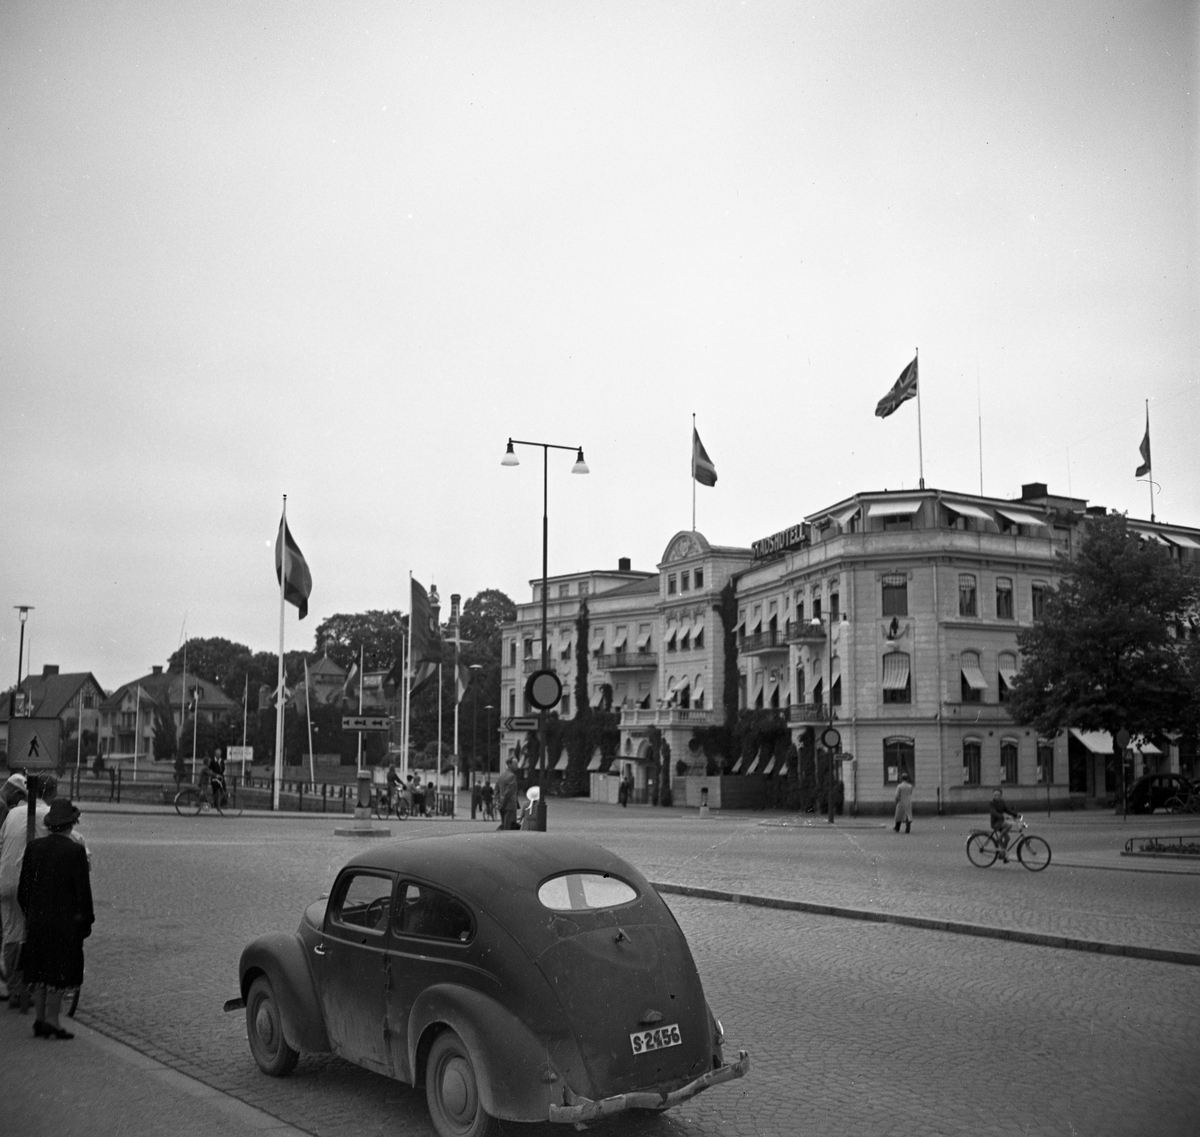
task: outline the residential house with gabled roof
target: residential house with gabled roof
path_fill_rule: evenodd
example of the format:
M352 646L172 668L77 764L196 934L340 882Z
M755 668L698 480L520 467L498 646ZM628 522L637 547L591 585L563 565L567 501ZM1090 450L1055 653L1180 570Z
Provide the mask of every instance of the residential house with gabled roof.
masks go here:
M10 714L17 713L42 718L59 718L62 722L62 753L73 752L79 741L77 727L80 722L84 731L97 732L99 722L99 708L106 695L92 672L61 673L57 665L46 664L41 675L24 677L13 699L0 700L0 748L7 750L8 724Z

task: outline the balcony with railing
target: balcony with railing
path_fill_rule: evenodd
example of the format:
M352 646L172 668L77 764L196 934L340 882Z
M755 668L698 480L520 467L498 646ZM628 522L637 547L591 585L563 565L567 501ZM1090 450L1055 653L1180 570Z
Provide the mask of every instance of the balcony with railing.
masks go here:
M774 629L743 636L739 644L739 653L744 655L774 653L786 653L788 649L788 638L786 632Z
M827 634L825 624L814 624L808 621L792 621L789 625L786 635L789 643L802 643L821 644L825 642Z
M649 651L637 651L633 652L619 652L602 654L595 657L595 665L598 670L656 670L658 662L658 653Z
M714 711L710 708L684 708L673 706L644 709L625 707L621 709L621 727L692 725L701 726L710 724L713 720Z
M522 661L522 669L523 673L528 674L541 669L541 658L540 653L533 656L524 657ZM558 670L553 652L548 662L548 669L554 671Z
M829 706L823 703L792 703L788 709L788 718L790 723L813 723L828 722Z

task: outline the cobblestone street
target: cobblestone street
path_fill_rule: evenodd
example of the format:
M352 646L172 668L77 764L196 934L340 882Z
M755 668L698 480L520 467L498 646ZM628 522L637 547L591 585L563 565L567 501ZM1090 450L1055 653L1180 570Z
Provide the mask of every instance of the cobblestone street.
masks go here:
M729 1049L748 1048L754 1065L747 1079L714 1089L666 1115L615 1119L594 1129L609 1134L841 1134L936 1133L1191 1134L1199 1114L1200 968L1023 945L1011 942L668 895L692 947L711 1003L726 1027ZM334 818L196 818L90 810L82 829L93 852L98 923L88 949L81 1021L204 1083L314 1135L431 1134L422 1094L329 1057L304 1057L292 1078L277 1081L259 1075L247 1049L242 1015L221 1013L222 1002L236 993L238 955L245 942L262 931L294 928L304 905L328 887L340 865L364 845L333 834ZM1182 830L1177 819L1072 815L1034 823L1055 849L1050 870L1033 875L1014 865L975 870L962 852L972 818L919 818L908 838L869 818L826 824L743 813L701 822L683 811L613 808L553 801L550 825L600 841L632 861L653 880L1033 929L1063 929L1078 937L1195 949L1200 937L1200 875L1119 858L1126 836ZM392 824L393 837L470 828L461 822ZM123 1132L98 1111L89 1130L94 1135ZM505 1127L531 1137L563 1131L550 1125Z

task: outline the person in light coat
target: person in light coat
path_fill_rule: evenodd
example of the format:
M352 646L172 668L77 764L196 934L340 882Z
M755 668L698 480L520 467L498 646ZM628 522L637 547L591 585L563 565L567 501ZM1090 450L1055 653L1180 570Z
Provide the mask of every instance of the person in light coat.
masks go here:
M906 834L910 832L912 820L912 803L913 785L907 772L902 772L894 799L896 803L894 825L895 832L899 833L901 824L903 822Z
M18 886L26 849L27 827L27 807L11 808L0 829L0 926L2 930L3 950L0 973L8 987L10 1007L28 1010L29 1000L19 965L21 950L26 937L25 919L17 898ZM57 779L51 774L37 778L35 840L48 835L44 821L57 790Z

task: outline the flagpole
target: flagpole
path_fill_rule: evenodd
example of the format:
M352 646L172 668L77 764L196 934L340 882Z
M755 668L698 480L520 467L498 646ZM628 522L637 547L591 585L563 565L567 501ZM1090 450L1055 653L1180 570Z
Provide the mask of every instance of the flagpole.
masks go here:
M242 779L244 784L245 778L245 769L246 765L245 752L247 732L248 702L248 672L245 678L245 684L243 702L243 730L242 749L241 772Z
M405 701L408 709L405 716L403 744L404 750L404 762L407 774L408 760L411 711L411 700L412 652L414 632L414 610L412 598L412 573L410 569L409 576L410 586L409 590L410 610L408 647L406 667L407 673L405 680Z
M1150 518L1151 522L1155 522L1154 497L1153 489L1154 484L1152 468L1147 470L1147 479L1149 487L1150 497ZM1145 402L1146 414L1146 437L1149 438L1149 427L1148 398Z
M360 641L360 660L358 674L359 697L358 702L358 713L361 718L363 712L363 701L364 675L363 671L364 665L364 646ZM357 749L356 772L361 775L363 766L362 761L362 741L363 733L360 729L357 733Z
M310 761L310 783L315 786L315 763L313 749L311 713L311 690L309 684L309 675L307 661L307 656L305 656L304 664L306 713L308 729L308 737Z
M923 448L921 418L921 404L919 370L919 349L915 349L916 354L914 360L917 364L917 377L916 390L918 409L918 433L919 455L919 487L922 491L926 487L923 473Z
M442 771L442 723L443 709L442 705L443 693L443 667L439 648L438 673L438 701L437 724L437 792L441 793L442 785L441 779Z
M692 479L692 531L696 532L696 457L695 450L696 428L696 416L693 411L693 431L691 471Z
M281 519L279 539L280 549L279 651L278 658L276 702L276 737L272 803L272 809L278 813L280 807L280 793L283 768L284 706L284 640L285 618L285 586L288 575L288 551L286 537L286 493L283 497L283 514Z

